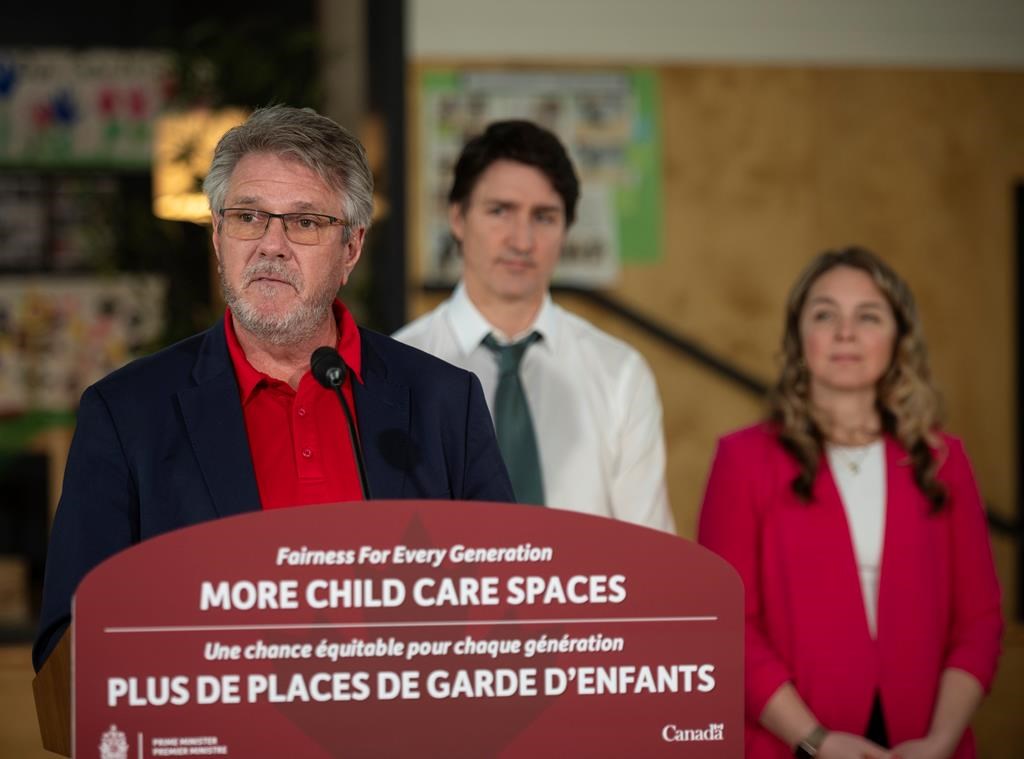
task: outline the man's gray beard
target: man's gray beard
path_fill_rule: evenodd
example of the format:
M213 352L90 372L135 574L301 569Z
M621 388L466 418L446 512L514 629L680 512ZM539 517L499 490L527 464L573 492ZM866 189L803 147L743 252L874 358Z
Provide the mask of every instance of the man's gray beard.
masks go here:
M282 316L276 317L261 313L244 300L240 293L229 285L221 268L219 274L223 296L234 318L250 333L259 339L271 345L284 345L300 343L312 337L327 318L337 294L337 289L328 287L312 293L309 299L301 301L294 309ZM302 286L300 276L271 261L265 261L247 268L243 273L243 288L258 276L269 275L286 280L297 289Z

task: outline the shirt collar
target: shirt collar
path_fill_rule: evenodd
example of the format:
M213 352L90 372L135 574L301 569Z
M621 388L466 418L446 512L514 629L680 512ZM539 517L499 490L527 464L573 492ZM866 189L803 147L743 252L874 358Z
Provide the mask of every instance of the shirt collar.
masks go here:
M336 322L339 326L339 339L336 347L342 358L357 380L363 385L363 379L361 373L361 336L357 325L351 313L340 300L335 299L332 307Z
M275 382L274 378L254 368L248 360L238 340L235 332L232 313L228 307L225 313L225 332L228 349L238 383L241 401L245 404L259 385L264 381ZM351 314L340 300L336 299L332 305L332 311L339 330L339 338L335 347L357 380L362 384L361 367L361 337L357 326Z
M549 293L545 293L541 307L532 325L518 335L507 336L490 323L477 308L468 295L464 283L460 280L449 300L448 319L457 344L463 355L468 355L477 347L487 335L493 333L501 342L517 340L536 330L543 339L539 344L552 347L557 335L557 323L555 307Z

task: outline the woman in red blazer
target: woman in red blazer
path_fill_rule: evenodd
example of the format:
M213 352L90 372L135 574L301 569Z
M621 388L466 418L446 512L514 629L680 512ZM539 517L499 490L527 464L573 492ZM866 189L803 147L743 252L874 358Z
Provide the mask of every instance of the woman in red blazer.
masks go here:
M746 744L749 757L871 758L974 757L974 743L967 725L994 676L1002 627L999 592L980 498L962 443L938 430L938 409L914 302L905 282L867 250L852 248L820 255L799 278L788 300L783 349L784 366L772 397L770 421L723 437L714 458L700 517L699 541L733 563L746 586Z

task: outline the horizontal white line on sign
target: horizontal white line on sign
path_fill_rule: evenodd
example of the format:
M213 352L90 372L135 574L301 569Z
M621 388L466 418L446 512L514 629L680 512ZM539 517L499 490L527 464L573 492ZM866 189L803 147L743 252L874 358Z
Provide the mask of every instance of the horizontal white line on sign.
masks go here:
M102 630L110 634L179 632L243 631L254 630L324 629L370 628L453 627L526 625L547 624L587 624L630 623L699 622L718 621L718 616L671 616L669 617L643 617L560 619L486 620L474 620L385 622L271 624L233 625L196 625L120 627L107 627Z

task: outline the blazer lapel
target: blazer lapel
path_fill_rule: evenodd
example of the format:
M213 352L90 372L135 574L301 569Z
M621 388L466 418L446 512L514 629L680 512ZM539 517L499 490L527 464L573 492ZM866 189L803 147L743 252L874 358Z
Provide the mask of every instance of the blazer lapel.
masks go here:
M261 505L237 386L227 347L222 319L208 331L193 370L194 386L179 391L178 398L188 436L218 516L222 517L259 509Z
M848 517L826 455L822 454L815 490L815 498L824 510L823 518L827 521L829 536L827 542L835 552L832 569L836 591L843 600L844 614L851 625L858 624L858 638L862 634L864 641L871 641L858 566Z
M377 499L402 497L406 477L411 466L409 388L389 381L386 363L374 346L374 334L361 329L363 383L355 382L353 388L358 429L367 469L367 474L372 496Z
M893 625L899 629L905 616L914 611L913 588L914 568L920 558L915 550L914 530L921 530L919 511L923 498L914 481L909 457L895 440L886 436L886 471L887 493L884 537L879 587L878 618L878 631Z

